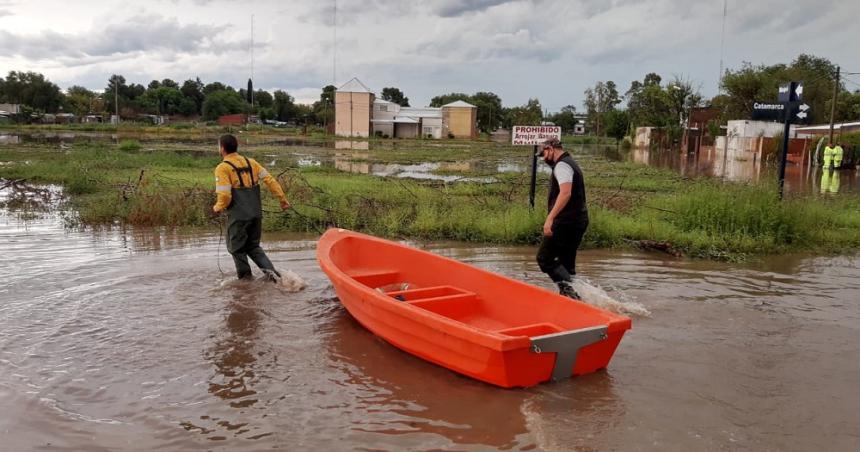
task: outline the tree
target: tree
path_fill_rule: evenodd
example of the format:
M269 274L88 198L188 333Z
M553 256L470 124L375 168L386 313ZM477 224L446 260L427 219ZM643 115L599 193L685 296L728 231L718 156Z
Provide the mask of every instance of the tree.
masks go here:
M314 103L311 108L313 112L313 116L317 124L324 125L330 124L334 121L335 107L335 98L336 88L332 85L328 85L323 88L320 96L320 100Z
M169 88L173 88L178 89L179 87L178 83L168 78L166 78L161 81L161 86Z
M274 112L274 116L281 121L287 121L294 118L295 112L294 98L286 92L282 90L277 90L274 92L272 108Z
M203 87L203 92L204 96L208 96L208 95L217 91L222 91L226 90L233 91L233 88L224 84L220 82L215 82L208 84Z
M471 101L471 97L467 94L463 93L450 93L433 97L430 102L430 106L438 108L450 103L460 100L467 102Z
M538 99L529 99L526 105L506 109L506 112L504 122L504 127L509 129L515 125L540 125L542 121L543 115L542 107Z
M404 94L401 90L395 87L387 87L382 89L381 95L382 99L391 102L398 104L404 107L409 107L409 99Z
M64 101L64 96L59 87L48 80L42 74L34 72L25 72L11 71L1 85L0 98L3 102L22 104L40 111L52 113L57 111Z
M612 80L605 82L597 82L594 87L585 90L585 97L584 106L586 110L588 124L598 135L602 133L601 126L601 120L603 115L607 112L615 108L621 101L616 85Z
M199 114L199 110L194 100L190 98L186 97L182 97L180 102L176 109L176 113L185 116L195 116Z
M78 116L83 116L94 111L100 111L101 103L96 93L81 86L73 85L66 90L65 103L65 109L73 113Z
M567 131L570 132L574 130L577 120L575 116L576 110L573 105L567 105L561 109L561 111L553 115L549 118L554 124L561 127L563 131Z
M161 115L169 115L177 113L184 98L180 90L175 88L162 85L155 89L148 89L139 100L139 105L149 113Z
M200 114L205 95L203 91L204 86L200 79L196 78L197 79L189 79L184 82L180 89L180 91L185 99L191 100L195 105L195 111L190 114L184 113L186 116L190 116L194 114ZM190 111L183 107L182 111Z
M491 133L502 125L504 118L504 111L500 97L494 93L490 92L477 92L466 101L476 106L477 126L480 131L486 133Z
M860 90L856 90L852 93L846 90L840 93L837 99L835 115L835 121L850 121L860 119ZM826 109L829 113L832 99L826 102Z
M754 66L746 61L739 70L728 70L722 80L722 87L728 98L725 102L726 116L733 119L751 117L754 102L776 102L780 85L793 81L804 81L803 101L811 107L810 113L812 122L823 122L829 119L830 110L825 107L832 96L833 85L835 81L835 65L827 59L801 53L790 65L783 64Z
M273 96L267 91L258 88L254 95L254 102L261 108L271 108L273 105Z
M462 93L452 93L435 96L431 99L430 106L437 108L456 101L463 101L476 106L477 125L479 130L486 133L490 133L507 123L506 118L506 110L502 105L501 99L495 93L489 92L478 92L472 95Z
M154 90L159 88L162 86L160 81L158 80L152 80L147 86L147 90Z
M627 110L622 110L612 109L604 113L602 122L604 126L605 135L616 139L616 141L624 137L628 132L630 123L629 118L629 114Z
M246 95L242 97L246 97L247 102L252 105L254 104L253 93L254 93L253 88L253 83L251 79L249 77L247 84L247 86Z
M221 116L231 114L243 113L247 111L247 105L242 97L236 92L232 90L222 90L213 92L207 95L202 106L202 111L204 119L209 120L214 120Z

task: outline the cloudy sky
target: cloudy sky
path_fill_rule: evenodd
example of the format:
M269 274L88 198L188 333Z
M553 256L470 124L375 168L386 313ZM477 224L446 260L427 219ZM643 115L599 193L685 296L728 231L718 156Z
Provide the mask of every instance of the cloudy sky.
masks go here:
M336 28L333 0L232 1L228 0L66 1L0 0L0 72L27 70L42 72L63 88L76 84L102 90L111 73L122 73L128 80L145 84L154 78L181 81L198 75L206 83L216 80L242 87L251 73L251 18L254 14L254 77L256 88L286 90L303 103L317 99L321 87L335 79L338 86L355 76L377 92L387 85L402 88L414 106L426 105L433 95L450 92L493 91L509 106L522 104L534 96L552 112L569 103L581 108L584 89L600 80L614 80L622 92L648 72L690 79L707 97L716 93L719 70L723 1L715 0L338 0ZM737 68L742 61L771 64L790 61L802 52L827 57L847 71L860 72L860 51L856 21L860 14L860 0L785 1L781 0L728 0L724 56L726 68Z

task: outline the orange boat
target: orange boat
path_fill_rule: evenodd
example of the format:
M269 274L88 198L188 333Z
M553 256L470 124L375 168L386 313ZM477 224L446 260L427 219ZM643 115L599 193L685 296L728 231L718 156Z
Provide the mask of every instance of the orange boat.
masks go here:
M394 346L424 359L473 378L502 387L527 387L543 382L593 372L607 366L625 331L632 327L630 319L569 298L450 259L393 242L342 229L330 229L318 240L317 257L323 271L328 275L342 304L359 323Z

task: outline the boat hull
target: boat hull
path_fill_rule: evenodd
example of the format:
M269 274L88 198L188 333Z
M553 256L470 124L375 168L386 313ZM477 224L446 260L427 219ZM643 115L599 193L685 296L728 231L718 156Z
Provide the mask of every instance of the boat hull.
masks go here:
M391 242L341 229L331 229L319 240L318 259L323 270L329 277L342 304L360 324L389 343L409 353L467 376L502 387L528 387L557 377L586 374L606 367L625 332L630 326L630 318L610 313L580 302L446 258ZM392 285L410 284L403 290L390 290ZM574 357L572 362L561 363L563 355ZM586 329L594 340L584 342ZM562 344L558 351L549 350L554 344ZM578 347L570 348L574 338L578 340ZM563 364L569 364L569 368L557 368ZM376 290L388 286L388 290Z

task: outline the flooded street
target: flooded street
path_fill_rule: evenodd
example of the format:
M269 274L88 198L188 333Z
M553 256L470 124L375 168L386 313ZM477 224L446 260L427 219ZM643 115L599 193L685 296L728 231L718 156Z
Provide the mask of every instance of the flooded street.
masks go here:
M525 390L502 390L458 375L394 349L362 328L341 308L324 274L316 267L314 236L268 235L264 245L276 266L302 275L309 289L293 295L266 283L231 283L232 264L216 231L172 232L153 230L66 231L58 213L0 210L0 245L4 250L0 272L0 437L4 450L366 450L816 450L854 450L860 433L856 410L860 403L856 387L860 377L860 257L778 256L742 265L678 259L659 254L588 250L581 253L579 271L618 298L642 303L652 316L636 318L606 371ZM420 247L549 288L533 259L534 247L484 247L454 243L417 243ZM4 189L0 202L11 201Z

